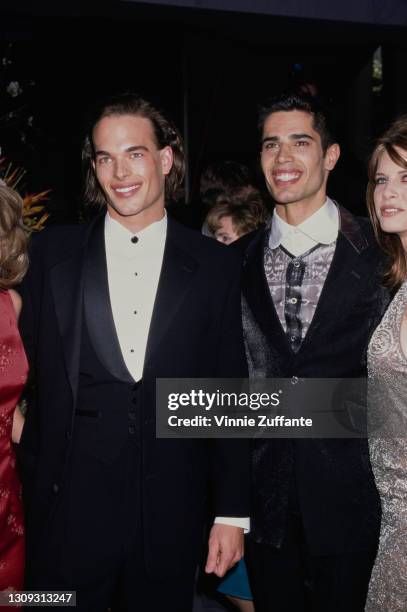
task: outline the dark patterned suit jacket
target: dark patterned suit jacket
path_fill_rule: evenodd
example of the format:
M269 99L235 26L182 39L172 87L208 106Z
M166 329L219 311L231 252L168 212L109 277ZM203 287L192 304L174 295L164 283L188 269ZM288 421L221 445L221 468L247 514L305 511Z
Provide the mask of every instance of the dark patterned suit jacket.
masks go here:
M273 304L264 271L263 260L264 245L270 232L267 228L254 232L247 248L243 276L243 321L250 374L254 377L343 378L366 377L366 350L371 335L381 318L388 302L387 292L381 287L379 270L381 255L367 220L357 218L340 206L340 230L332 263L310 328L297 354L292 351ZM282 542L290 488L295 488L310 553L322 555L373 548L377 545L380 517L380 505L370 465L366 439L267 439L255 441L253 451L253 538L279 548Z

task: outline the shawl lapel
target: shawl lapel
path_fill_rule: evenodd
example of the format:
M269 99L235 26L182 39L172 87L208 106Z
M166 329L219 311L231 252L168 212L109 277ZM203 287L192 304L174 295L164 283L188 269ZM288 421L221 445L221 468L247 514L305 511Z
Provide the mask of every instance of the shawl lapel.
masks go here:
M109 292L104 233L104 216L101 216L95 225L89 237L87 246L84 276L84 308L87 328L94 349L99 359L104 366L115 378L127 382L134 382L134 381L125 364L121 350L114 322Z
M168 218L167 234L162 265L149 332L145 360L145 368L153 362L162 344L174 318L189 290L194 274L198 267L198 263L182 246L182 231L172 219Z

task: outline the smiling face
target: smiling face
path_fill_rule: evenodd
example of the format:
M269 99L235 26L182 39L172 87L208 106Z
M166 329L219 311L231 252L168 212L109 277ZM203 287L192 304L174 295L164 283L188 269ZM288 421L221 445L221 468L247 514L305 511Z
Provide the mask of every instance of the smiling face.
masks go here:
M324 154L319 133L313 128L313 114L301 111L294 110L275 112L269 115L264 122L261 157L261 165L269 191L276 204L277 214L291 224L295 218L297 225L310 216L323 205L326 199L326 185L329 173L334 167L339 156L339 146L335 144L329 146Z
M407 250L407 151L401 149L396 147L396 151L406 162L405 167L399 165L393 161L384 149L379 155L375 176L374 199L375 211L381 227L384 232L398 234L403 244L404 249Z
M93 165L99 183L106 196L109 215L131 231L137 232L163 217L164 211L165 176L169 173L173 162L172 149L167 146L160 150L157 147L150 119L134 115L115 115L102 118L95 126L93 132L93 142L95 154Z

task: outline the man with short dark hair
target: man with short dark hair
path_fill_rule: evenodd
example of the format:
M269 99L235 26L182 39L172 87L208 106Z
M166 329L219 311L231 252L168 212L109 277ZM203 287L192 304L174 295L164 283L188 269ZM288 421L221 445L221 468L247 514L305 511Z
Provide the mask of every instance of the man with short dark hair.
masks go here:
M366 351L370 335L380 319L386 299L379 286L377 269L380 257L369 225L326 196L327 180L339 157L339 146L330 135L326 119L316 100L302 95L284 95L270 101L260 114L261 164L268 189L276 205L270 225L255 234L247 248L243 282L243 318L250 375L255 378L287 377L294 384L305 378L358 378L366 375ZM257 612L362 612L378 540L380 506L369 462L366 439L268 439L255 441L253 458L254 482L252 538L248 558Z
M103 207L103 213L87 226L53 228L40 235L33 245L30 271L24 286L23 334L36 380L36 404L29 410L21 442L21 457L24 468L28 543L27 588L39 590L76 590L78 610L100 612L110 609L140 612L191 612L194 576L198 562L209 494L215 522L211 529L206 570L220 576L241 557L248 512L248 459L246 443L238 440L157 439L155 432L155 378L243 377L246 371L240 318L240 258L233 252L177 224L165 214L165 191L170 199L183 178L183 149L176 128L156 109L142 98L126 95L113 100L101 108L87 136L83 150L87 198Z

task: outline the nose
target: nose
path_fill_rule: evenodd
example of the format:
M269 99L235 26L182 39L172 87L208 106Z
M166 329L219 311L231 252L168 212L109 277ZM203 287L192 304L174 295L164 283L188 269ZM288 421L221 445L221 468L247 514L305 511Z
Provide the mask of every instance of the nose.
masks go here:
M287 161L291 161L293 156L292 155L291 146L287 143L280 143L277 154L276 158L279 163L283 163Z
M387 181L384 186L383 193L383 195L384 199L388 200L393 198L397 196L397 191L392 181L388 180Z
M121 180L122 180L129 176L130 174L130 170L126 160L118 158L115 162L115 166L114 169L115 173L115 177Z

